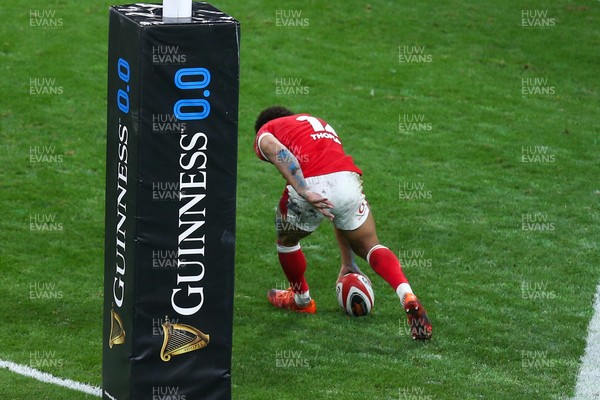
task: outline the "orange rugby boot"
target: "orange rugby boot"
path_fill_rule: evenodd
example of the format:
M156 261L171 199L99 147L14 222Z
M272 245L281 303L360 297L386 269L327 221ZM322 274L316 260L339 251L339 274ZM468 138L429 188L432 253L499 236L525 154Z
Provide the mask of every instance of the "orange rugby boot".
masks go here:
M425 309L415 295L411 293L407 293L404 298L404 309L405 309L408 321L408 325L410 326L412 338L415 340L429 340L432 336L432 326Z
M301 306L296 303L294 293L290 287L286 290L281 290L273 289L268 292L268 299L270 303L274 306L278 308L304 313L315 314L316 312L316 302L312 299L305 305Z

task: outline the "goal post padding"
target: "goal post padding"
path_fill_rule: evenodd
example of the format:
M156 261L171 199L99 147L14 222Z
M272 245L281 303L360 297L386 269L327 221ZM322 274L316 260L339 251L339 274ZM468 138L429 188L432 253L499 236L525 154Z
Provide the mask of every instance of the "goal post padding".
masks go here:
M191 20L163 22L161 5L140 3L110 7L109 20L106 174L103 352L103 399L151 399L165 397L187 399L227 399L231 397L231 360L234 276L239 74L239 22L207 3L193 3Z

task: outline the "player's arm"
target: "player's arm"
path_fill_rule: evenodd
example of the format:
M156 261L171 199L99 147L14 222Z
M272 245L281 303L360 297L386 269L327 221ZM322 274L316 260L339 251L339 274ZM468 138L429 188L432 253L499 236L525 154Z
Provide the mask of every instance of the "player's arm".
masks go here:
M274 136L270 134L265 134L260 138L259 147L261 152L278 170L281 174L294 189L297 193L307 201L315 208L332 221L334 217L329 211L334 205L327 199L314 192L310 191L305 179L299 162L294 154Z

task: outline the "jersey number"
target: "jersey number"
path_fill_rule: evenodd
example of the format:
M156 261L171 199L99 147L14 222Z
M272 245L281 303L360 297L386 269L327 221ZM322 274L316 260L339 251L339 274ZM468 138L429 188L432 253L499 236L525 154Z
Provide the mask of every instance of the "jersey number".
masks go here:
M324 126L322 124L318 119L312 116L300 116L295 119L298 121L307 121L312 127L315 133L310 136L315 140L324 138L331 139L335 142L341 145L341 143L337 134L333 128L328 124Z

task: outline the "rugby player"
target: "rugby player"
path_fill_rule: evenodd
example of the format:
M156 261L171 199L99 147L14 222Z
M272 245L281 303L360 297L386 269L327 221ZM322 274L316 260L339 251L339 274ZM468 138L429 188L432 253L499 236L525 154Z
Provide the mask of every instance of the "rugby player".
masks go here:
M354 253L366 260L373 270L389 284L398 296L407 316L413 339L424 340L431 338L432 328L427 312L413 292L396 255L386 247L380 244L376 232L375 222L362 189L362 172L354 163L351 157L344 152L340 138L332 127L324 120L308 114L295 114L285 107L275 106L266 109L259 114L255 124L256 135L254 145L255 154L262 160L272 163L287 182L276 211L277 249L280 264L290 284L290 288L286 290L271 289L268 293L268 299L274 307L305 313L316 313L316 302L310 295L309 286L305 278L307 263L299 241L316 230L325 217L333 222L342 262L339 277L350 272L362 273L354 261Z

